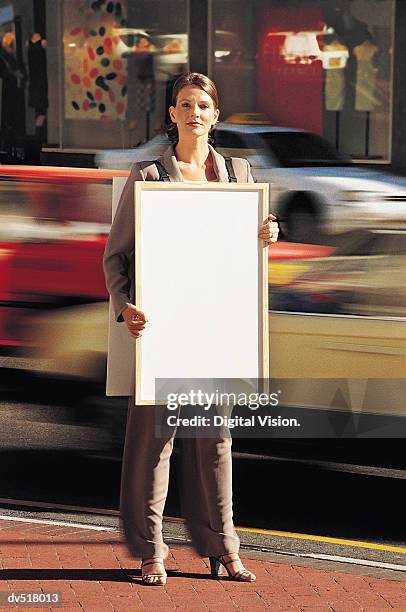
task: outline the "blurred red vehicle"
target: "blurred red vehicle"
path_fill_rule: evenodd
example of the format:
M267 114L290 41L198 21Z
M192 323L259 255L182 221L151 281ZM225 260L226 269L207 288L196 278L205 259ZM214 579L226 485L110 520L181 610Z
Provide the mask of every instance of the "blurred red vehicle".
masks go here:
M112 176L127 176L129 172L72 168L0 166L0 349L19 349L33 345L32 321L36 314L58 308L107 300L108 296L105 287L102 269L102 257L111 219Z
M108 314L108 296L105 286L102 265L102 257L111 222L112 193L113 177L127 177L129 171L64 168L1 166L0 171L0 352L30 357L28 364L30 369L46 375L104 382L107 348ZM308 265L308 260L330 254L333 249L328 247L280 242L269 249L269 272L270 288L288 283Z

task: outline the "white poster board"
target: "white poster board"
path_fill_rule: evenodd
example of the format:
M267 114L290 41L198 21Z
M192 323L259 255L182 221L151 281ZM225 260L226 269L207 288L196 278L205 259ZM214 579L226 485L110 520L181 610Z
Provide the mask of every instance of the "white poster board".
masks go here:
M130 335L124 322L118 323L116 320L112 304L110 299L109 310L108 355L107 362L106 396L128 396L132 395L134 386L134 375L135 341ZM112 204L112 219L114 219L120 197L124 187L127 177L113 177Z
M257 236L259 227L268 214L268 184L208 183L201 184L146 182L136 182L135 187L136 306L146 314L148 322L141 338L136 341L135 404L161 404L165 398L155 397L155 379L254 379L268 377L268 315L267 250Z

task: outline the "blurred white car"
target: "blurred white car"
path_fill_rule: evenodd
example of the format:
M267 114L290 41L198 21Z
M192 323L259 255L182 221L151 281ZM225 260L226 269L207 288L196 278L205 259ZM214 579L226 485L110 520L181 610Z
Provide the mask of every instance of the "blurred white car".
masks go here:
M216 149L224 155L243 157L250 162L255 179L259 182L269 182L271 186L270 210L278 215L285 236L294 241L310 241L319 230L337 233L358 228L378 228L382 226L399 229L406 225L406 178L357 166L348 158L341 154L328 142L319 136L303 130L265 125L239 125L220 123L216 130Z
M249 161L255 181L271 183L270 210L277 214L285 237L294 242L313 242L319 232L337 233L360 228L371 229L385 227L392 229L403 229L406 225L406 178L378 170L372 170L354 165L351 159L341 154L327 141L315 134L303 130L265 125L219 123L215 132L215 147L224 156L244 157ZM156 160L170 143L163 133L135 149L103 151L98 154L97 162L100 167L109 168L128 169L135 161Z

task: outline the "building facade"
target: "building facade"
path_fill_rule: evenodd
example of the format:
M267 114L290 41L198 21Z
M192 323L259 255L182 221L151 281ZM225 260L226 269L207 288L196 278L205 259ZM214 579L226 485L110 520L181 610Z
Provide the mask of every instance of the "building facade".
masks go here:
M47 87L46 96L46 140L42 148L51 157L63 151L86 155L100 149L133 147L156 134L165 120L171 86L177 75L189 69L205 72L214 79L219 89L222 120L239 113L262 113L273 124L308 129L324 137L358 163L385 166L404 173L406 169L406 119L404 111L405 72L402 67L403 48L406 44L406 3L400 0L15 0L0 0L0 31L3 36L10 26L6 16L20 19L22 56L27 67L34 34L39 34L45 43ZM39 110L33 104L33 84L28 75L26 98L26 132L34 134ZM39 97L46 80L34 79Z

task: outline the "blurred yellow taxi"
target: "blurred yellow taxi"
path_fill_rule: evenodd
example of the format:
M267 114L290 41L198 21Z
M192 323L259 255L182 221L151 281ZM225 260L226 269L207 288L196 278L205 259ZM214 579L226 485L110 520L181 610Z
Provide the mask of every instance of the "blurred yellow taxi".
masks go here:
M270 311L269 320L270 346L270 378L289 380L289 393L284 395L284 403L294 406L342 410L384 415L406 416L405 390L406 350L406 231L378 230L371 232L353 232L349 240L328 257L317 259L309 263L305 271L295 276L292 281L278 286L270 285Z

